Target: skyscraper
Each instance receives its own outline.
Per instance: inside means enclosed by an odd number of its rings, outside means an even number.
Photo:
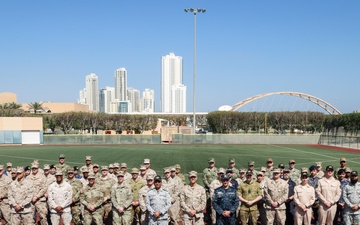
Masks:
[[[136,89],[132,88],[128,88],[127,92],[128,96],[128,99],[131,103],[132,108],[132,112],[140,112],[140,91]]]
[[[146,89],[143,91],[143,95],[141,101],[141,112],[146,113],[153,113],[155,110],[155,103],[154,90],[150,89]]]
[[[99,101],[100,102],[100,106],[99,108],[100,112],[108,113],[112,112],[110,110],[110,103],[115,100],[115,89],[114,87],[110,87],[106,86],[106,87],[100,90]]]
[[[186,86],[182,84],[176,84],[178,85],[173,85],[172,90],[172,112],[175,113],[186,113]]]
[[[162,68],[161,91],[161,112],[170,113],[172,112],[172,104],[173,106],[172,100],[174,99],[172,96],[173,91],[172,90],[173,86],[176,85],[182,84],[183,80],[182,62],[182,58],[181,56],[177,56],[173,53],[169,53],[168,55],[162,57]]]
[[[127,99],[127,72],[125,68],[120,68],[115,71],[115,98],[120,100],[121,101],[126,101]]]
[[[98,82],[98,78],[96,74],[92,73],[86,76],[86,103],[89,107],[89,110],[92,110],[98,112],[99,110],[99,99]]]

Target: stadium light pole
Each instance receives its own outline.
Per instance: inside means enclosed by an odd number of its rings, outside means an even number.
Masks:
[[[193,72],[193,134],[195,134],[196,124],[196,17],[197,13],[205,13],[206,11],[206,9],[198,8],[186,8],[183,10],[187,13],[188,12],[190,12],[194,14],[194,53]]]

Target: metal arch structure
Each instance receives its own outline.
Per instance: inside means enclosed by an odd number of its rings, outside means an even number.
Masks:
[[[340,111],[333,106],[327,102],[317,97],[308,94],[297,92],[272,92],[270,93],[260,94],[243,100],[233,105],[231,111],[236,111],[240,108],[249,103],[255,100],[265,97],[273,95],[287,95],[301,98],[309,101],[317,105],[323,109],[330,114],[342,114]]]

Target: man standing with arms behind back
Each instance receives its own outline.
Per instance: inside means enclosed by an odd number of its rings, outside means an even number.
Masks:
[[[204,218],[206,223],[210,224],[211,216],[210,218],[211,210],[211,204],[210,189],[210,185],[213,180],[216,180],[218,171],[216,167],[215,166],[215,160],[214,158],[210,158],[208,161],[208,167],[203,170],[203,176],[202,178],[205,190],[206,190],[207,197],[207,201],[205,213],[205,218]]]
[[[341,195],[340,182],[333,177],[334,169],[332,165],[328,165],[325,170],[324,177],[318,181],[318,184],[316,189],[316,193],[318,197],[319,201],[318,220],[320,225],[332,224],[334,219],[337,207],[337,202],[340,198]]]

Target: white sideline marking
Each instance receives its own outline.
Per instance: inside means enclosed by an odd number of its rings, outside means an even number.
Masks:
[[[57,163],[59,161],[55,160],[42,159],[27,157],[16,156],[8,155],[0,155],[2,157],[14,158],[21,159],[28,159],[35,160],[35,159],[39,161],[55,162]],[[66,161],[66,163],[79,164],[79,162],[74,162]]]

